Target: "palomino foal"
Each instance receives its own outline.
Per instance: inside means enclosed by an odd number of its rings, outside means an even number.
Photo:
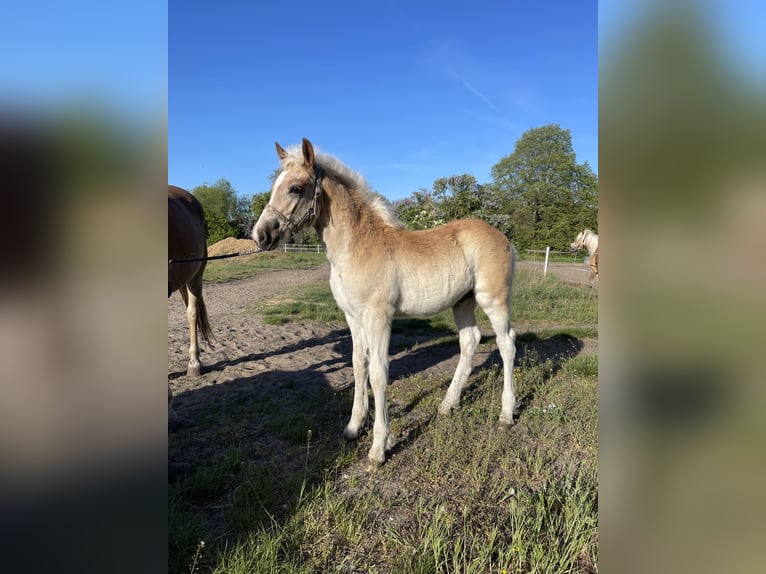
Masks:
[[[261,249],[275,249],[292,234],[308,226],[314,226],[324,244],[330,264],[330,285],[336,302],[345,315],[352,335],[355,388],[352,414],[343,434],[355,440],[369,412],[368,384],[372,387],[375,406],[372,446],[368,455],[372,468],[385,462],[385,451],[393,446],[387,410],[388,354],[392,320],[395,315],[431,315],[451,307],[459,330],[460,358],[453,379],[439,408],[440,413],[447,413],[457,405],[471,370],[471,362],[480,341],[480,332],[475,321],[475,306],[480,305],[490,319],[503,362],[504,381],[499,426],[508,427],[512,424],[516,401],[513,385],[513,366],[515,354],[515,334],[509,316],[515,252],[503,234],[483,221],[472,219],[454,221],[431,230],[407,231],[387,203],[369,190],[363,178],[330,156],[316,154],[310,141],[303,139],[302,145],[285,150],[277,142],[276,149],[282,166],[273,183],[269,202],[253,229],[252,236]]]

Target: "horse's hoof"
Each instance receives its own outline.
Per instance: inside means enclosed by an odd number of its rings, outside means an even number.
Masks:
[[[191,366],[187,368],[187,370],[186,375],[190,377],[197,377],[201,376],[201,366],[197,366],[193,367]]]
[[[368,473],[374,473],[384,464],[385,460],[379,461],[368,457],[367,463],[364,470]]]
[[[453,413],[455,406],[446,406],[442,403],[438,408],[438,414],[441,416],[449,416]]]
[[[344,429],[343,434],[344,439],[348,441],[356,441],[359,435],[359,431],[357,430],[350,430],[348,427]]]
[[[509,421],[505,420],[500,420],[496,423],[495,427],[498,431],[505,432],[509,431],[512,427],[514,424],[513,420]]]

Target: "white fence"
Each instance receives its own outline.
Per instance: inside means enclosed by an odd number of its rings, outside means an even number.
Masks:
[[[582,262],[583,252],[558,251],[548,249],[538,250],[526,249],[527,259],[533,262],[540,261],[545,261],[548,252],[550,261],[579,263]],[[587,251],[584,256],[587,258]]]
[[[549,247],[542,249],[526,249],[527,255],[525,259],[532,263],[543,263],[543,276],[548,275],[548,265],[551,263],[558,263],[556,268],[560,276],[565,268],[573,269],[569,264],[575,264],[586,263],[582,266],[583,272],[590,272],[587,266],[588,260],[587,252],[583,262],[583,254],[575,251],[554,251]]]
[[[285,253],[292,252],[310,252],[319,253],[324,252],[323,246],[321,244],[313,245],[295,244],[291,244],[285,243],[283,246],[283,250]]]

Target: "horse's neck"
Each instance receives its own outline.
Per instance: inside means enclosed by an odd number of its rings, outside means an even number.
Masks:
[[[325,245],[327,253],[331,260],[346,253],[362,237],[371,237],[370,230],[372,226],[372,217],[366,210],[370,209],[360,199],[355,197],[338,182],[331,180],[324,183],[324,192],[326,196],[323,207],[324,212],[317,221],[315,226],[320,237]]]
[[[590,256],[598,249],[598,235],[591,233],[588,237],[586,243],[586,247]]]

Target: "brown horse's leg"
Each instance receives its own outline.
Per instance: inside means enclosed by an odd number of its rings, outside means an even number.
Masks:
[[[186,314],[189,327],[190,339],[189,355],[190,359],[187,368],[187,376],[200,376],[201,372],[201,364],[199,360],[198,338],[197,327],[197,296],[192,293],[186,286],[182,286],[179,290],[186,306]]]
[[[204,263],[200,267],[195,275],[189,282],[186,287],[188,292],[187,315],[190,331],[190,362],[187,369],[187,375],[194,376],[199,376],[201,373],[201,363],[199,358],[198,337],[200,333],[209,344],[212,338],[212,330],[209,324],[207,313],[202,291],[204,267]]]

